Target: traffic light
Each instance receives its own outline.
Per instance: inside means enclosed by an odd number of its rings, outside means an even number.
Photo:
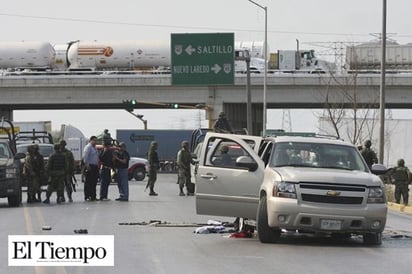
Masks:
[[[177,103],[171,103],[173,104],[169,104],[169,107],[173,109],[178,109],[179,108],[179,104]]]
[[[133,99],[131,100],[123,100],[123,105],[126,110],[130,112],[133,112],[134,109],[137,105],[137,100]]]

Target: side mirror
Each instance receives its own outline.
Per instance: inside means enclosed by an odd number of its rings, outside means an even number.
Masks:
[[[376,175],[385,175],[388,170],[387,167],[381,164],[373,164],[371,170],[372,173]]]
[[[14,157],[16,159],[21,160],[19,159],[24,159],[26,156],[26,154],[21,152],[17,153],[16,153]]]
[[[239,156],[236,160],[236,166],[244,168],[246,168],[250,171],[256,171],[258,167],[258,164],[249,156]]]

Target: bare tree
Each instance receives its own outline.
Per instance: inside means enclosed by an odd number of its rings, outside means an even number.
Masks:
[[[358,73],[344,74],[340,74],[338,78],[334,72],[330,72],[330,77],[326,77],[321,79],[327,79],[326,88],[326,93],[324,97],[324,108],[320,118],[327,126],[321,129],[325,134],[335,135],[339,138],[347,139],[354,144],[362,143],[366,139],[371,139],[376,125],[377,110],[378,94],[369,97],[367,103],[365,99],[361,100],[357,87]]]

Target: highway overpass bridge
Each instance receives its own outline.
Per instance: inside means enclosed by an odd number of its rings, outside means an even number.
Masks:
[[[119,109],[124,108],[123,101],[134,99],[138,102],[136,108],[167,108],[170,103],[178,103],[181,108],[205,107],[208,111],[210,120],[216,119],[220,111],[224,110],[235,128],[246,127],[246,121],[247,79],[246,75],[236,75],[234,85],[198,86],[172,86],[170,75],[132,74],[90,74],[46,75],[41,73],[37,75],[0,75],[0,115],[11,118],[13,110],[42,109]],[[380,80],[380,74],[337,75],[319,74],[268,74],[267,81],[267,108],[324,108],[327,97],[330,103],[352,107],[355,102],[359,107],[368,106],[378,107],[379,100]],[[412,108],[412,74],[388,74],[386,78],[386,108]],[[263,85],[263,74],[252,74],[251,81],[252,119],[254,126],[254,132],[259,132],[262,127]]]

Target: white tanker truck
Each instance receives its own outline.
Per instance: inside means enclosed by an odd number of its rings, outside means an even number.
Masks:
[[[171,53],[169,41],[136,41],[73,41],[66,44],[58,44],[53,46],[49,43],[43,42],[16,42],[0,43],[0,68],[4,71],[45,71],[53,73],[57,73],[75,71],[118,71],[122,72],[131,71],[168,72],[171,64]],[[264,68],[264,43],[256,41],[235,41],[235,50],[239,51],[248,50],[251,58],[251,70],[256,73],[263,72]],[[244,61],[235,61],[235,72],[242,73],[246,72],[246,66]],[[304,71],[301,66],[295,69]],[[277,70],[282,71],[282,67],[280,65]],[[305,67],[309,71],[311,68]],[[271,69],[277,69],[269,67]]]

